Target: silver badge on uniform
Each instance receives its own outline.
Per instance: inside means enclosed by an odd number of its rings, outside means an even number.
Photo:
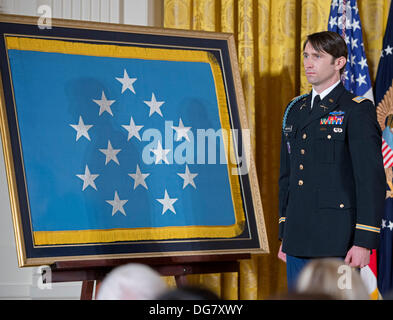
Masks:
[[[293,126],[291,125],[287,125],[286,127],[285,125],[284,132],[287,133],[292,132],[293,128]]]

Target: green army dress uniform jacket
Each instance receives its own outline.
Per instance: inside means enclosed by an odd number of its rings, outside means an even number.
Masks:
[[[321,102],[310,110],[311,94],[295,98],[288,106],[284,115],[282,134],[279,185],[279,237],[283,242],[282,250],[287,254],[300,257],[344,257],[349,249],[354,245],[372,249],[378,246],[381,221],[384,208],[386,182],[381,150],[381,130],[376,118],[376,110],[371,101],[362,97],[356,97],[347,91],[340,82]]]

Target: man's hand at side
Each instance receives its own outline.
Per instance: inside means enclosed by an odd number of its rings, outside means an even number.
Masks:
[[[282,253],[282,243],[281,243],[278,254],[278,258],[286,263],[286,255],[283,251]]]
[[[362,268],[369,264],[370,260],[370,249],[362,247],[356,246],[352,246],[352,248],[348,251],[345,259],[345,263],[352,267]]]

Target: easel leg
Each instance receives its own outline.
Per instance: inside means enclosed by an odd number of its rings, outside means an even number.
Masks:
[[[99,290],[102,283],[102,280],[96,280],[95,283],[95,287],[94,298],[96,298]]]
[[[88,281],[83,281],[82,284],[81,295],[80,300],[92,300],[93,293],[94,287],[94,280],[86,280]]]

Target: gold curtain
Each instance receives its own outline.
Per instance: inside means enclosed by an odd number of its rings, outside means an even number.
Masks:
[[[233,33],[235,37],[249,124],[252,134],[252,139],[270,249],[271,254],[258,256],[240,262],[240,280],[235,273],[230,273],[189,276],[190,284],[201,284],[211,289],[224,299],[263,299],[286,291],[286,265],[276,258],[279,246],[278,235],[278,192],[279,152],[282,116],[287,103],[295,96],[310,90],[303,71],[301,57],[302,44],[307,34],[327,29],[331,0],[164,0],[164,28],[171,28],[225,32]],[[390,0],[358,0],[365,48],[372,82],[375,78],[390,4]]]

